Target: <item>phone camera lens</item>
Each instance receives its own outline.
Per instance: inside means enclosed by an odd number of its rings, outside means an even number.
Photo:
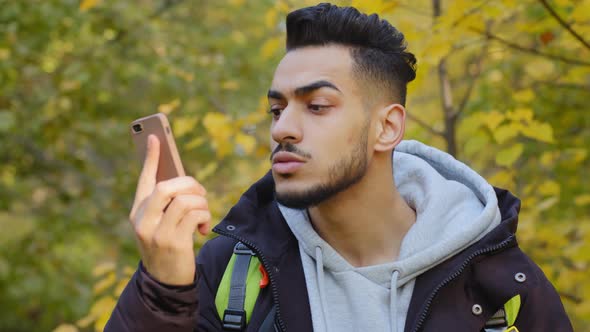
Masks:
[[[133,131],[136,133],[140,133],[142,130],[142,125],[140,124],[134,124],[132,127]]]

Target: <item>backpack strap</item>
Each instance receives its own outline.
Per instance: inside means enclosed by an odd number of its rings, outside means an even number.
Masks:
[[[504,304],[503,308],[500,309],[486,322],[484,330],[486,332],[518,332],[517,326],[514,326],[516,319],[517,319],[521,304],[521,298],[519,294],[517,295],[513,297]]]
[[[235,246],[233,251],[235,259],[231,276],[229,291],[229,298],[227,307],[224,311],[222,321],[224,330],[229,331],[244,331],[246,326],[247,318],[246,312],[244,309],[244,305],[246,297],[246,293],[247,279],[251,260],[254,253],[246,246],[239,241]]]
[[[275,306],[274,304],[269,313],[261,325],[261,326],[258,332],[276,332],[280,331],[276,323],[276,304]]]

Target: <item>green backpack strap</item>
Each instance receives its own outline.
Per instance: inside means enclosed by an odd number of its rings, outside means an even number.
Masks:
[[[514,325],[520,310],[521,302],[521,298],[519,294],[517,294],[506,302],[503,307],[499,310],[486,322],[484,330],[486,332],[518,332],[518,329]]]
[[[260,270],[260,262],[253,251],[239,241],[234,248],[233,254],[227,266],[218,289],[215,300],[217,310],[223,325],[224,331],[244,331],[249,320],[260,291],[260,281],[262,277]]]
[[[517,295],[513,297],[508,301],[505,303],[504,308],[506,315],[507,326],[513,326],[517,318],[520,309],[521,303],[521,298],[519,294],[517,294]]]

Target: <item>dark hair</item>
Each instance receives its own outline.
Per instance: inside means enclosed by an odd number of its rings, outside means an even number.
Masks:
[[[325,2],[315,6],[296,10],[288,14],[286,22],[287,36],[286,46],[287,52],[307,46],[342,45],[351,47],[351,56],[354,62],[353,72],[359,75],[363,80],[371,81],[388,90],[388,97],[398,97],[400,104],[405,105],[407,83],[416,78],[416,57],[411,53],[406,51],[406,44],[403,34],[385,20],[380,19],[377,14],[367,15],[359,12],[355,7],[339,7]]]

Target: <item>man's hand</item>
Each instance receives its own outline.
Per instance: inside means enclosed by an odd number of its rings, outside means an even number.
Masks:
[[[138,184],[134,202],[129,219],[134,228],[138,245],[144,266],[149,273],[160,282],[170,285],[186,285],[194,282],[195,268],[194,240],[193,235],[197,229],[203,235],[209,234],[211,216],[205,196],[207,190],[192,177],[180,177],[156,183],[156,176],[160,151],[159,140],[151,134],[148,138],[148,146],[145,160]]]

